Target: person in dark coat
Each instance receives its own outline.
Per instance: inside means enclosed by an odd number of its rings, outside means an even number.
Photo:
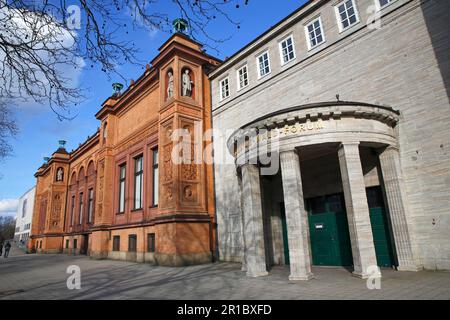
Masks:
[[[5,251],[4,256],[4,258],[7,258],[9,254],[10,248],[11,250],[11,245],[9,241],[7,241],[4,247]]]
[[[3,250],[3,242],[0,241],[0,258],[2,256]]]

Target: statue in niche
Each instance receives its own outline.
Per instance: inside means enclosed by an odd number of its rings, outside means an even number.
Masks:
[[[64,176],[63,170],[62,168],[58,168],[56,176],[56,181],[63,181],[63,174]]]
[[[173,97],[174,91],[174,81],[173,74],[170,70],[168,73],[168,80],[167,95],[168,99]]]
[[[189,98],[192,94],[192,86],[193,82],[191,79],[189,72],[190,72],[189,69],[186,69],[183,74],[182,77],[182,88],[183,96],[189,96]]]

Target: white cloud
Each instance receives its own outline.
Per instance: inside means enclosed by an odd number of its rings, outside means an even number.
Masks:
[[[0,215],[15,215],[17,211],[19,200],[17,199],[1,199],[0,202]]]

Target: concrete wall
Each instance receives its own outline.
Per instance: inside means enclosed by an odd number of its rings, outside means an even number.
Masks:
[[[423,265],[428,269],[450,269],[450,169],[450,107],[449,103],[450,27],[450,2],[433,0],[398,0],[388,7],[382,10],[381,29],[370,30],[366,26],[368,7],[374,4],[374,0],[356,0],[361,22],[344,33],[339,33],[333,6],[334,1],[327,1],[316,10],[312,7],[320,1],[315,1],[306,8],[313,8],[304,18],[299,12],[285,22],[295,21],[292,26],[275,28],[235,57],[230,58],[224,65],[212,74],[213,126],[223,131],[215,136],[215,155],[230,160],[231,156],[226,149],[224,130],[237,128],[263,115],[289,107],[316,102],[336,100],[335,95],[339,94],[341,100],[366,102],[390,106],[401,112],[398,134],[402,168],[405,181],[409,219]],[[240,209],[237,181],[234,164],[219,164],[215,164],[219,244],[221,259],[239,261],[242,251],[240,247]],[[308,51],[305,40],[304,23],[320,13],[327,42],[313,51]],[[297,59],[285,66],[280,66],[278,41],[291,32],[294,36]],[[260,80],[256,79],[256,55],[266,49],[270,50],[272,73]],[[247,60],[251,82],[248,88],[237,92],[235,70]],[[218,81],[226,75],[230,77],[231,98],[219,102]]]

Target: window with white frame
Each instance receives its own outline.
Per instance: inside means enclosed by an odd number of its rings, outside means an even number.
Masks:
[[[229,81],[228,77],[220,81],[220,100],[222,100],[228,97],[229,97],[230,93],[229,88]]]
[[[291,60],[295,59],[295,53],[293,36],[292,35],[280,42],[280,52],[281,56],[282,64],[283,65],[291,61]]]
[[[257,57],[258,69],[258,73],[260,78],[270,73],[270,66],[269,55],[267,51]]]
[[[378,1],[380,9],[381,8],[382,8],[386,6],[387,6],[397,0],[375,0]]]
[[[305,30],[308,41],[308,48],[309,50],[324,42],[325,40],[325,36],[323,30],[321,19],[319,16],[318,18],[314,20],[305,26]]]
[[[134,210],[142,209],[142,205],[143,185],[143,156],[139,156],[134,159],[135,168],[133,169],[135,170],[134,177]]]
[[[243,66],[237,70],[238,87],[238,91],[239,90],[245,87],[249,84],[248,73],[248,69],[246,64],[245,66]]]
[[[343,31],[349,28],[355,24],[359,22],[359,19],[356,7],[354,0],[345,0],[340,3],[335,7],[336,11],[340,24],[339,23],[340,29],[340,31]]]

